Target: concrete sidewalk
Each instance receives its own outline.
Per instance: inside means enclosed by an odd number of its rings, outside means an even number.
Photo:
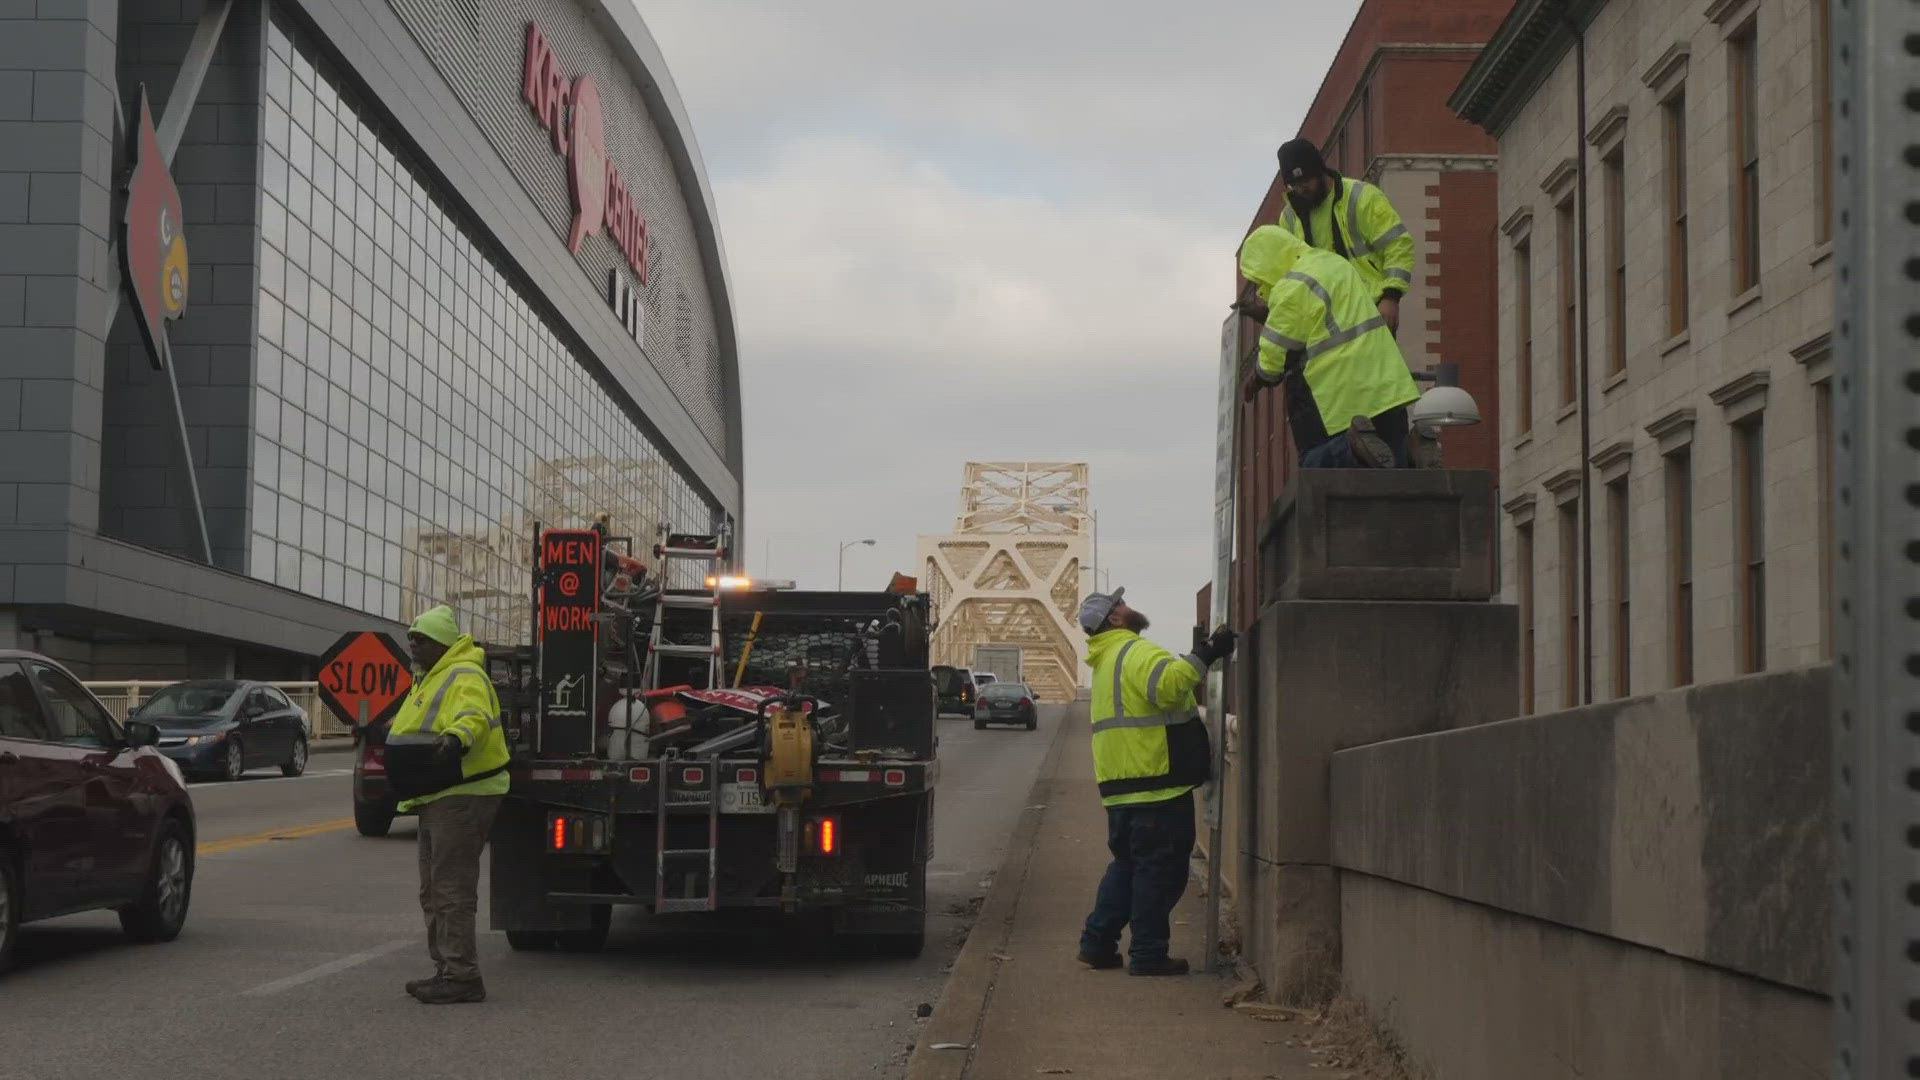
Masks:
[[[1342,1071],[1313,1065],[1308,1051],[1289,1047],[1311,1031],[1298,1023],[1256,1021],[1223,1006],[1222,996],[1234,987],[1230,979],[1202,974],[1205,901],[1196,879],[1176,910],[1172,953],[1191,960],[1196,974],[1183,978],[1135,978],[1118,971],[1093,971],[1076,962],[1078,936],[1107,861],[1105,813],[1095,789],[1083,702],[1073,707],[1062,724],[986,902],[909,1063],[908,1080],[1004,1080],[1059,1075],[1106,1080],[1246,1080],[1340,1076]]]

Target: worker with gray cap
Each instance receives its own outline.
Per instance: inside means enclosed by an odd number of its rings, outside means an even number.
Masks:
[[[1080,961],[1099,970],[1122,966],[1119,944],[1122,930],[1132,928],[1127,968],[1132,976],[1181,975],[1190,970],[1187,960],[1169,956],[1171,912],[1185,890],[1196,828],[1193,789],[1211,779],[1211,755],[1207,730],[1199,716],[1194,692],[1212,664],[1231,655],[1237,638],[1231,629],[1219,629],[1189,655],[1177,656],[1140,636],[1150,625],[1146,616],[1125,604],[1123,588],[1088,596],[1080,609],[1079,622],[1090,638],[1086,663],[1094,670],[1090,714],[1096,779],[1108,816],[1111,862],[1101,882],[1079,946]]]

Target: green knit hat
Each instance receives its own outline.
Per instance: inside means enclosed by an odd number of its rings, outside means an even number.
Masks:
[[[448,606],[442,604],[419,615],[410,626],[409,634],[419,634],[450,648],[461,636],[453,610]]]

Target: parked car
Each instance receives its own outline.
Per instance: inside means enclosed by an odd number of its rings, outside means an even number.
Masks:
[[[308,762],[307,715],[278,689],[263,683],[234,680],[203,680],[173,684],[158,691],[135,710],[131,717],[151,724],[159,730],[158,749],[190,776],[235,780],[251,768],[278,766],[285,777],[301,776]]]
[[[974,725],[975,729],[984,729],[988,723],[1023,724],[1029,732],[1037,727],[1037,710],[1031,691],[1025,684],[996,682],[982,690],[975,712]]]
[[[954,714],[971,715],[977,693],[972,672],[968,668],[941,665],[931,668],[935,681],[937,715]]]
[[[136,941],[171,941],[183,927],[192,892],[195,815],[179,767],[154,748],[159,729],[136,719],[120,726],[100,702],[58,663],[34,653],[0,650],[0,970],[9,962],[21,923],[90,910],[115,909],[127,934]]]
[[[389,723],[354,729],[355,753],[353,780],[353,810],[357,831],[364,837],[382,837],[388,834],[395,816],[399,816],[397,798],[392,794],[387,777],[385,761],[385,738],[390,727]]]

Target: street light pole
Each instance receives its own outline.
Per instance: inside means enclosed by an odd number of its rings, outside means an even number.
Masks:
[[[870,547],[876,545],[876,539],[863,539],[841,543],[839,551],[839,567],[837,585],[837,591],[844,591],[844,555],[846,550],[853,546],[865,545]]]

